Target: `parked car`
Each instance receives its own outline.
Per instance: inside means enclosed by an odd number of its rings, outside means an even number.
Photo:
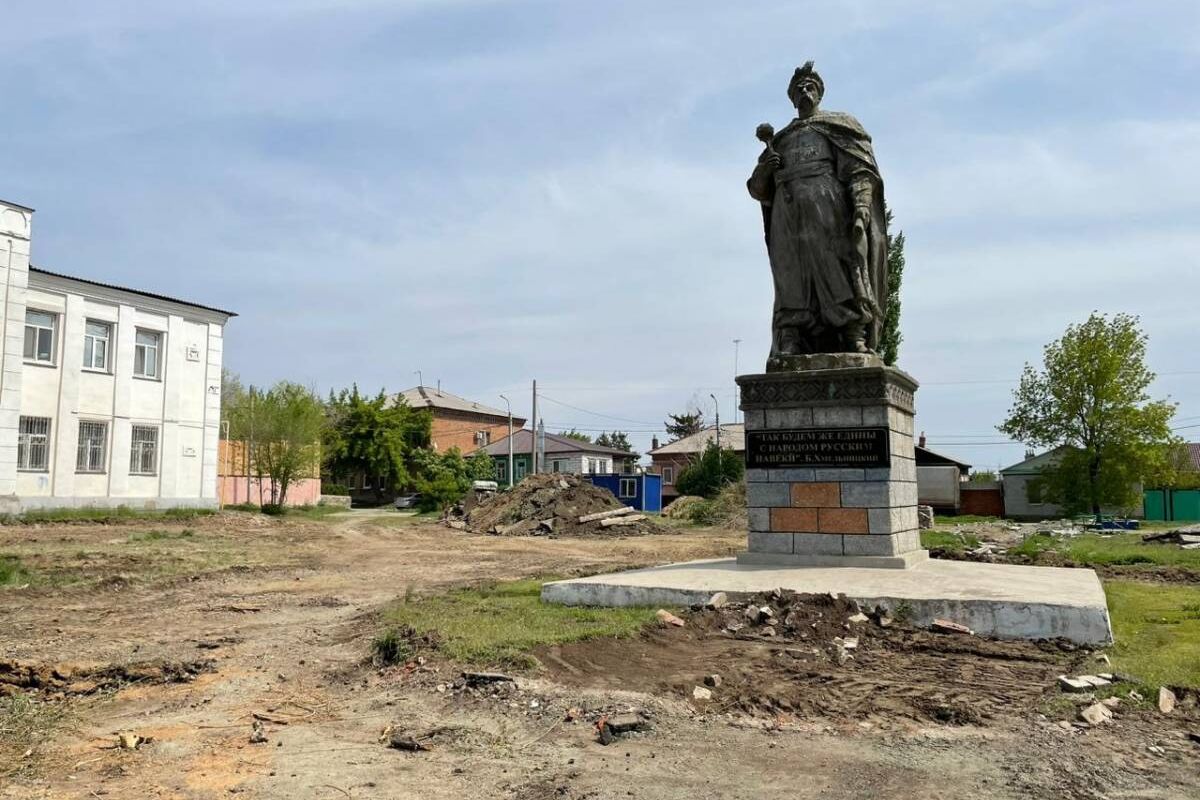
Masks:
[[[416,493],[412,494],[406,495],[400,495],[395,498],[394,505],[397,509],[405,509],[414,508],[419,501],[420,495]]]

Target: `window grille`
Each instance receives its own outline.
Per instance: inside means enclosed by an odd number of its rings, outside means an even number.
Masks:
[[[136,475],[157,475],[158,428],[153,426],[132,425],[130,469],[130,473]]]
[[[21,416],[19,420],[18,449],[18,469],[30,471],[48,471],[50,418]]]
[[[77,458],[77,471],[88,473],[104,473],[106,468],[107,423],[82,421],[79,424],[79,434]]]

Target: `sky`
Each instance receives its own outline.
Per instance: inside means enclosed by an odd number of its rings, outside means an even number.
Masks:
[[[761,148],[753,133],[762,120],[780,127],[793,116],[784,91],[795,66],[814,59],[827,87],[823,108],[853,113],[872,134],[896,228],[906,235],[899,366],[919,380],[916,424],[933,448],[989,470],[1021,460],[1025,447],[997,433],[1024,363],[1039,363],[1042,347],[1094,310],[1138,314],[1148,336],[1154,395],[1178,401],[1178,433],[1200,441],[1200,3],[1182,2],[817,2],[377,0],[46,0],[6,8],[0,50],[5,99],[0,198],[34,207],[33,263],[46,269],[175,296],[239,312],[226,328],[226,364],[248,384],[295,380],[323,392],[346,386],[397,391],[423,382],[487,404],[528,416],[534,378],[548,429],[625,430],[643,452],[670,413],[698,402],[712,421],[715,394],[723,423],[735,416],[734,372],[761,372],[768,351],[772,288],[758,208],[743,186]]]

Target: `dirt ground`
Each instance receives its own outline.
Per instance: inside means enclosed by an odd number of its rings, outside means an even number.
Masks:
[[[830,626],[816,625],[807,639],[802,619],[771,637],[755,626],[729,632],[726,619],[698,612],[684,614],[687,626],[656,628],[633,640],[584,642],[536,652],[543,668],[493,688],[454,688],[462,667],[432,657],[423,666],[379,670],[366,661],[380,609],[398,596],[493,580],[586,573],[622,567],[726,555],[743,545],[738,532],[698,529],[619,539],[558,539],[473,535],[389,515],[356,514],[323,520],[277,520],[233,514],[169,525],[0,527],[0,553],[17,554],[35,573],[57,575],[60,585],[0,589],[0,659],[37,665],[68,716],[53,740],[25,764],[0,764],[0,798],[546,798],[801,798],[1192,798],[1200,796],[1200,748],[1185,737],[1200,726],[1194,702],[1169,717],[1122,700],[1112,723],[1095,729],[1071,726],[1076,707],[1053,687],[1057,673],[1096,668],[1094,654],[1050,644],[998,643],[858,622],[844,634],[860,640],[843,664],[829,649]],[[601,716],[634,711],[651,727],[603,746],[593,724]],[[424,752],[389,749],[380,737],[385,728],[435,731]],[[692,691],[712,672],[723,676],[709,703],[694,699]],[[153,739],[134,751],[111,747],[120,731]],[[256,720],[267,741],[249,742]]]

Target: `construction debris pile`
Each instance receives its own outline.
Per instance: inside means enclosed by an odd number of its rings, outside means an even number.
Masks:
[[[656,526],[644,515],[618,501],[607,489],[597,487],[575,475],[550,473],[529,476],[511,490],[499,493],[469,510],[461,521],[469,531],[498,535],[585,536],[642,535],[656,531]]]
[[[814,643],[832,659],[843,664],[852,651],[858,648],[860,638],[873,636],[873,629],[891,627],[893,620],[886,610],[880,608],[868,615],[860,610],[858,603],[844,595],[818,594],[799,594],[783,589],[753,597],[749,603],[730,603],[721,592],[709,599],[702,614],[692,615],[693,623],[712,631],[743,638],[748,636]]]

